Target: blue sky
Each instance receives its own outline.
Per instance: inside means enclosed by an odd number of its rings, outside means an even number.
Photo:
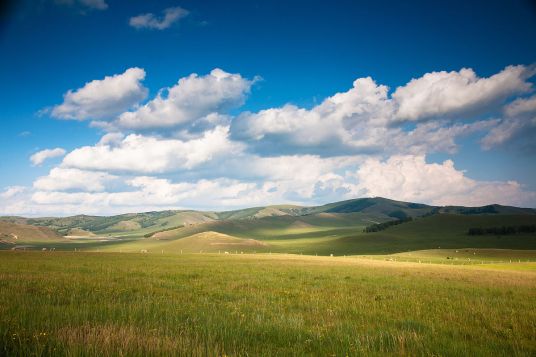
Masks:
[[[382,196],[425,203],[479,205],[494,202],[536,207],[536,101],[533,88],[536,51],[536,8],[528,1],[375,2],[371,1],[179,1],[39,0],[15,2],[4,10],[0,30],[0,195],[0,214],[39,214],[112,213],[171,208],[226,209],[277,203],[315,204],[361,196]]]

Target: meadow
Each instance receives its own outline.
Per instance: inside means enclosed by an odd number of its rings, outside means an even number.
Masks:
[[[535,210],[494,205],[482,207],[435,207],[376,198],[344,201],[316,207],[273,206],[223,212],[171,211],[138,213],[107,217],[85,216],[49,218],[0,217],[0,355],[17,356],[144,356],[148,355],[221,356],[352,356],[356,355],[497,356],[536,356],[536,234],[530,233],[469,235],[470,228],[536,225]],[[401,221],[379,231],[366,233],[366,226]]]
[[[488,265],[465,265],[423,264],[345,257],[323,257],[277,254],[135,254],[117,253],[0,251],[0,354],[17,356],[78,355],[138,355],[260,356],[265,355],[345,355],[532,356],[536,354],[536,263],[515,263]]]

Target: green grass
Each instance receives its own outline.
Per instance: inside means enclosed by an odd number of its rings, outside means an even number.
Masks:
[[[400,262],[406,262],[426,264],[466,265],[477,265],[489,267],[493,265],[500,265],[502,269],[516,269],[515,266],[522,266],[522,270],[527,270],[536,269],[536,264],[523,264],[526,263],[536,263],[536,250],[487,249],[463,248],[465,249],[438,249],[422,250],[400,253],[381,255],[363,255],[357,256],[362,258],[387,261]]]
[[[173,212],[134,216],[150,226],[128,232],[107,232],[110,236],[120,238],[106,241],[93,237],[73,240],[59,239],[42,240],[26,238],[16,244],[31,244],[33,250],[48,248],[46,252],[0,252],[0,355],[28,356],[33,355],[233,355],[338,355],[536,356],[536,234],[520,234],[501,236],[469,236],[466,231],[472,227],[535,224],[536,215],[433,215],[395,226],[380,232],[364,233],[362,228],[386,217],[381,211],[364,213],[318,213],[301,216],[276,216],[204,222],[211,213]],[[141,238],[141,233],[183,224],[183,228],[158,233],[152,238]],[[258,211],[242,210],[225,214],[248,217]],[[148,250],[149,254],[126,254],[141,250]],[[0,249],[9,249],[14,245],[5,243]],[[75,218],[92,222],[92,217]]]
[[[507,249],[536,249],[536,234],[520,234],[504,236],[467,236],[467,230],[472,227],[489,227],[507,225],[514,225],[535,224],[536,216],[532,215],[522,215],[472,216],[441,214],[417,219],[413,221],[398,225],[379,232],[362,234],[358,233],[337,239],[331,245],[337,248],[337,254],[346,250],[346,254],[390,254],[417,250],[434,249],[484,248]]]
[[[17,356],[46,355],[298,355],[409,355],[532,356],[536,354],[536,272],[488,270],[479,267],[430,265],[341,258],[276,255],[183,255],[41,252],[0,252],[0,354]]]

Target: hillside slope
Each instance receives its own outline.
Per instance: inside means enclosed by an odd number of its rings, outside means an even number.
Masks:
[[[46,242],[61,241],[63,240],[62,236],[50,228],[44,227],[39,227],[26,224],[15,223],[0,221],[0,244],[9,245],[15,245]]]
[[[254,239],[243,239],[216,232],[208,231],[189,236],[181,239],[176,240],[160,246],[158,247],[168,252],[177,252],[181,249],[184,253],[211,252],[239,251],[264,251],[268,246],[268,244]]]
[[[379,232],[358,234],[341,238],[330,243],[340,252],[351,252],[355,254],[385,254],[427,249],[464,248],[531,249],[536,249],[536,234],[532,233],[499,236],[493,235],[471,236],[467,234],[469,228],[478,227],[486,227],[532,225],[536,224],[536,215],[462,215],[440,214],[417,219],[410,222],[394,226]]]
[[[360,198],[311,207],[288,205],[278,205],[219,212],[184,210],[172,210],[123,214],[109,217],[80,215],[68,217],[25,218],[21,217],[0,217],[0,222],[8,222],[49,228],[63,235],[69,235],[74,230],[83,230],[99,236],[109,237],[130,238],[148,237],[157,232],[166,231],[167,239],[176,239],[206,231],[214,231],[239,237],[265,240],[276,239],[293,239],[335,236],[340,238],[344,235],[354,234],[368,225],[401,219],[437,215],[485,216],[491,217],[509,215],[535,216],[535,209],[492,205],[480,207],[466,207],[454,206],[438,207],[415,203],[398,201],[377,197],[375,198]]]

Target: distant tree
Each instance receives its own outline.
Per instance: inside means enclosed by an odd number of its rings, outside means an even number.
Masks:
[[[489,227],[485,228],[477,227],[469,228],[467,232],[468,235],[510,235],[522,233],[536,233],[536,225],[521,225],[519,226],[511,226]]]
[[[365,233],[369,233],[381,231],[386,229],[392,226],[398,225],[407,222],[412,221],[412,217],[406,217],[408,218],[390,221],[377,224],[375,224],[368,226],[363,230]]]

